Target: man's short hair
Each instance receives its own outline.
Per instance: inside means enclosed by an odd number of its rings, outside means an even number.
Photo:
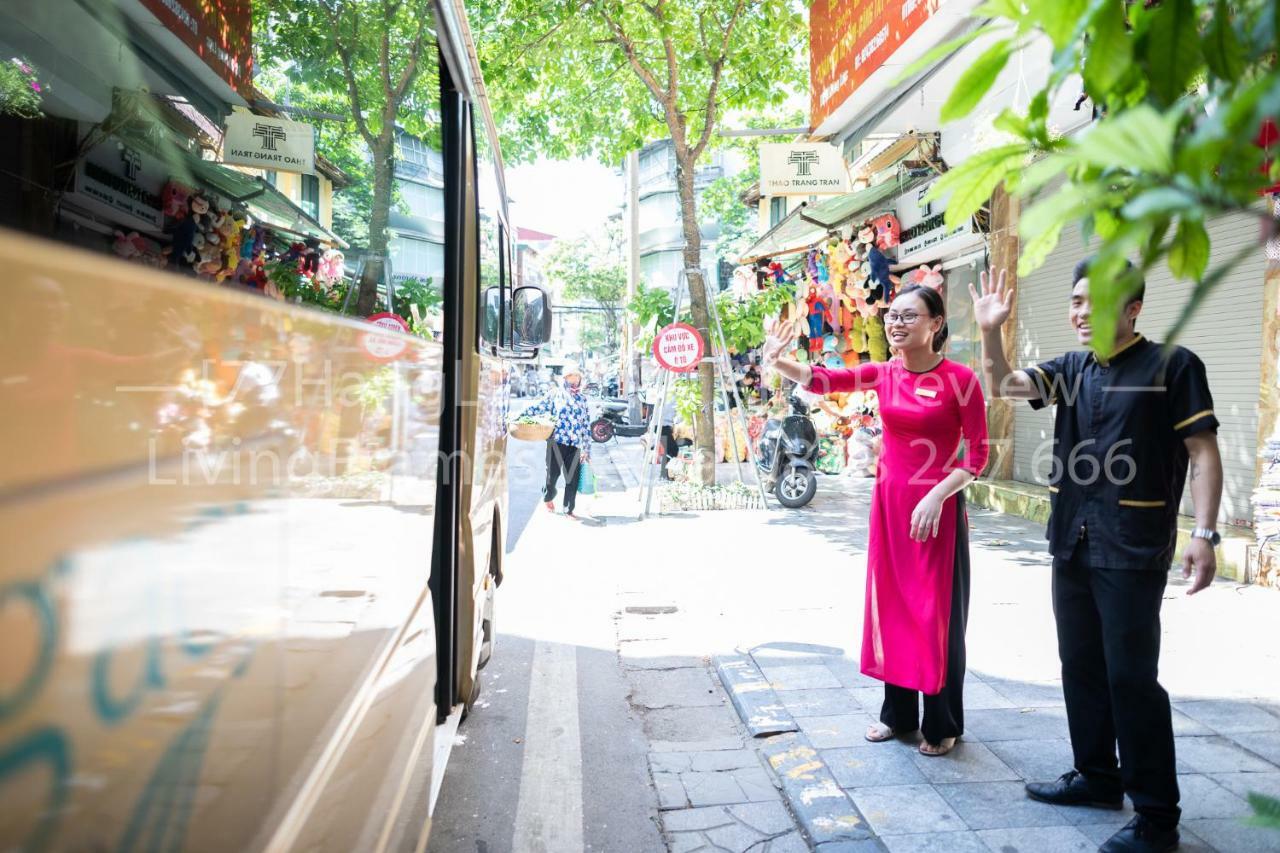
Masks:
[[[1074,268],[1072,282],[1073,289],[1083,278],[1088,277],[1088,269],[1097,256],[1089,256],[1078,262]],[[1145,282],[1139,274],[1137,290],[1126,300],[1126,305],[1139,301],[1144,301],[1145,293]],[[1135,268],[1132,261],[1126,260],[1126,271],[1131,271]]]

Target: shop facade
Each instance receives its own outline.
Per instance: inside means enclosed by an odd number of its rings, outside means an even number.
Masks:
[[[0,47],[27,60],[41,78],[42,114],[34,117],[0,116],[0,159],[16,167],[0,171],[0,225],[230,286],[240,286],[285,299],[291,276],[271,277],[276,266],[310,276],[314,287],[339,280],[342,243],[320,220],[330,214],[333,184],[343,175],[328,163],[314,164],[309,126],[288,121],[255,106],[260,99],[251,81],[251,19],[248,1],[204,5],[194,0],[120,2],[96,11],[71,0],[20,0],[0,11]],[[244,167],[223,144],[231,118],[239,116],[254,126],[288,123],[293,137],[304,137],[309,154],[305,166],[285,164],[277,172]]]
[[[1057,248],[1037,271],[1017,280],[1019,204],[1000,192],[971,222],[950,232],[942,225],[942,205],[923,202],[931,180],[1004,140],[992,122],[1004,108],[1020,109],[1051,71],[1052,49],[1046,42],[1032,42],[1003,70],[986,96],[966,118],[943,126],[939,115],[959,73],[988,48],[991,38],[983,34],[945,59],[904,79],[901,70],[932,49],[982,24],[968,16],[977,3],[957,0],[935,4],[908,4],[913,12],[900,15],[896,5],[878,17],[853,0],[811,9],[811,137],[841,146],[855,180],[872,173],[921,179],[899,195],[895,209],[902,236],[892,260],[895,275],[920,277],[941,288],[946,299],[950,331],[949,356],[980,371],[981,344],[967,288],[984,269],[1004,270],[1016,287],[1016,303],[1004,343],[1013,363],[1025,366],[1079,347],[1066,319],[1073,267],[1090,252],[1076,225],[1067,226]],[[1226,216],[1207,222],[1213,246],[1212,264],[1254,243],[1259,251],[1240,264],[1200,307],[1177,341],[1196,352],[1206,364],[1219,420],[1225,480],[1219,526],[1247,537],[1262,511],[1256,496],[1261,470],[1258,456],[1273,431],[1275,415],[1257,400],[1274,398],[1274,349],[1275,278],[1260,240],[1255,217]],[[1046,489],[1053,414],[989,399],[989,426],[996,447],[985,478],[1036,500]],[[1175,280],[1162,264],[1149,273],[1139,332],[1162,341],[1190,298],[1192,283]],[[1065,135],[1083,132],[1092,124],[1092,106],[1068,85],[1049,107],[1049,125]],[[776,225],[768,212],[792,205],[762,197],[759,214],[774,236],[785,229],[789,215]],[[783,249],[778,240],[760,241],[765,250]],[[1184,497],[1182,512],[1191,513],[1190,497]],[[932,149],[919,143],[929,137],[936,141]]]

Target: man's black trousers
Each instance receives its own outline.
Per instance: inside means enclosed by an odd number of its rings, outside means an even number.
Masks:
[[[1132,800],[1136,811],[1161,826],[1176,825],[1180,814],[1169,694],[1158,684],[1158,663],[1161,637],[1160,609],[1168,573],[1155,570],[1106,569],[1090,566],[1087,540],[1079,541],[1070,559],[1054,559],[1052,586],[1065,700],[1076,769],[1088,780],[1100,797],[1117,796],[1122,789]]]

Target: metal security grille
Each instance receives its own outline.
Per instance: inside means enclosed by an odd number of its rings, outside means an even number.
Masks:
[[[1214,398],[1225,477],[1221,522],[1251,519],[1250,496],[1255,483],[1264,279],[1266,256],[1260,243],[1256,255],[1243,263],[1206,299],[1179,341],[1205,362]],[[1067,314],[1073,266],[1088,253],[1077,227],[1065,228],[1060,245],[1043,267],[1020,282],[1018,313],[1018,366],[1025,366],[1077,347]],[[1053,437],[1051,410],[1033,411],[1025,404],[1017,405],[1015,423],[1014,479],[1024,482],[1046,483],[1049,450],[1036,451]],[[1191,295],[1192,283],[1174,280],[1163,263],[1148,275],[1145,305],[1137,329],[1151,339],[1160,343]],[[1246,243],[1258,244],[1258,222],[1248,216],[1238,215],[1214,219],[1208,224],[1213,247],[1212,265],[1237,253]],[[1193,505],[1185,493],[1180,511],[1190,515]]]

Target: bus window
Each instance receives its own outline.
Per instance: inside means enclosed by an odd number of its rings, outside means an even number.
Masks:
[[[479,289],[480,311],[477,346],[481,351],[499,346],[500,340],[502,285],[502,241],[503,215],[495,154],[485,126],[480,124],[475,127],[479,221],[480,284]]]

